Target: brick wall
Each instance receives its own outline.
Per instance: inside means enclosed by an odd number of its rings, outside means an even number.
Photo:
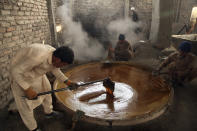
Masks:
[[[47,0],[4,0],[4,2],[1,0],[0,3],[0,108],[4,108],[12,97],[10,89],[9,72],[9,65],[10,59],[18,49],[26,45],[31,44],[35,42],[40,42],[45,41],[46,44],[50,44],[50,33],[48,19]]]
[[[75,0],[73,4],[75,6],[73,7],[74,19],[77,21],[81,21],[82,24],[84,29],[92,36],[97,38],[102,41],[106,41],[105,40],[107,36],[105,28],[109,23],[110,21],[115,20],[124,16],[124,0],[82,0]]]
[[[110,21],[118,19],[124,16],[125,1],[123,0],[108,0],[106,1],[102,0],[98,0],[92,1],[94,0],[74,0],[74,7],[73,11],[74,15],[74,19],[77,21],[81,21],[84,28],[89,34],[101,40],[105,39],[107,35],[106,32],[105,27]],[[137,9],[137,12],[141,21],[144,25],[144,29],[143,30],[147,37],[147,39],[149,34],[151,21],[152,5],[152,0],[137,0],[139,1],[134,0],[130,0],[130,7],[133,6]]]
[[[147,39],[149,38],[149,34],[151,25],[152,15],[152,0],[130,0],[130,8],[133,7],[135,7],[137,13],[139,17],[139,20],[143,23],[144,27],[143,25],[143,31]],[[130,13],[131,15],[131,12]]]

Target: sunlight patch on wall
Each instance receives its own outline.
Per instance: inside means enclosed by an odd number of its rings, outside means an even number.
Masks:
[[[196,22],[197,14],[197,7],[193,7],[190,19],[191,22],[194,23]]]

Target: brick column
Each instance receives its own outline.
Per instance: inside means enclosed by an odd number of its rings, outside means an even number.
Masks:
[[[53,6],[54,8],[53,0],[47,0],[48,12],[49,18],[50,30],[51,34],[51,38],[52,46],[57,47],[59,47],[59,43],[57,41],[56,26],[55,18],[54,14],[54,10]]]

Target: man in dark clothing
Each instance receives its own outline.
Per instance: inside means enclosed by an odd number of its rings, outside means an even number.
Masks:
[[[128,41],[125,40],[125,36],[122,34],[120,34],[119,37],[119,42],[118,40],[117,44],[115,48],[115,52],[114,50],[115,54],[115,60],[120,61],[127,61],[131,59],[132,55],[132,49]]]
[[[134,7],[131,7],[132,16],[132,20],[135,22],[138,22],[139,20],[137,12],[136,12]]]
[[[188,82],[196,77],[196,73],[197,73],[195,68],[194,67],[193,62],[194,64],[194,55],[193,55],[190,53],[191,49],[191,44],[188,42],[182,42],[179,47],[179,52],[174,53],[169,56],[159,67],[158,69],[159,73],[164,67],[167,67],[168,71],[169,79],[173,82],[177,83],[178,84],[183,84],[184,82]]]

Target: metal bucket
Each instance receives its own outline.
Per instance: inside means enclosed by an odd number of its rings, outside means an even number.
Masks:
[[[91,123],[95,123],[101,125],[133,125],[151,120],[161,115],[167,108],[172,100],[173,94],[172,88],[167,84],[159,77],[155,77],[151,75],[150,69],[144,66],[126,62],[120,62],[108,63],[95,62],[91,63],[84,64],[71,68],[64,73],[70,79],[77,82],[86,82],[104,78],[109,77],[115,82],[114,98],[113,101],[109,102],[105,93],[105,89],[102,85],[102,83],[96,83],[92,85],[84,87],[81,87],[74,91],[67,91],[56,93],[56,97],[66,111],[72,113],[78,110],[85,112],[85,116],[84,120]],[[57,80],[54,83],[54,89],[62,88],[66,86]]]

